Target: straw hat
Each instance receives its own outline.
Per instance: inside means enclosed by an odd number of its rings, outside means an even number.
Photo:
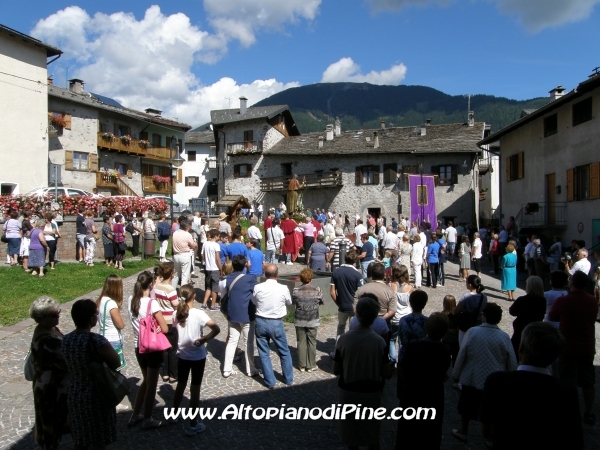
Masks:
[[[221,212],[219,216],[219,220],[223,220],[227,217],[226,213],[222,212]]]

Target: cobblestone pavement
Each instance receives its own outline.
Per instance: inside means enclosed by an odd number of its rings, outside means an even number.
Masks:
[[[304,421],[280,420],[259,421],[251,420],[207,420],[205,432],[194,437],[185,437],[182,423],[155,430],[128,429],[126,423],[131,415],[131,407],[141,375],[133,354],[131,328],[125,315],[125,354],[129,363],[124,372],[134,386],[129,396],[118,406],[119,440],[108,448],[114,449],[159,448],[255,448],[343,448],[338,439],[335,422],[331,420]],[[281,383],[279,359],[272,351],[273,365],[279,380],[275,390],[267,390],[262,384],[262,380],[246,377],[243,373],[242,361],[237,362],[238,374],[226,379],[221,376],[221,363],[223,359],[227,332],[225,319],[218,311],[209,315],[220,324],[222,330],[219,336],[208,344],[208,356],[201,394],[201,407],[218,407],[220,412],[229,404],[263,407],[276,406],[328,407],[337,401],[336,379],[332,374],[332,361],[327,354],[334,349],[336,319],[323,319],[318,332],[317,356],[318,372],[309,373],[294,371],[294,385],[287,387]],[[23,379],[23,360],[30,343],[34,325],[27,321],[16,326],[1,329],[0,341],[0,448],[28,449],[37,447],[32,438],[34,419],[31,385]],[[447,381],[442,449],[481,449],[485,448],[476,423],[471,423],[469,444],[458,442],[451,434],[451,429],[460,427],[460,419],[456,411],[459,392],[451,388],[451,382]],[[465,293],[464,284],[457,281],[458,266],[448,262],[446,269],[448,279],[446,286],[435,289],[424,288],[430,296],[425,313],[440,310],[443,296],[451,293],[458,298]],[[488,267],[484,267],[483,283],[489,288],[486,292],[492,301],[497,301],[505,311],[509,306],[500,290],[498,279],[487,275]],[[162,417],[162,407],[171,404],[175,385],[159,382],[154,417]],[[382,449],[395,448],[396,434],[396,422],[386,420],[382,422],[381,435]],[[383,405],[390,409],[397,406],[395,376],[386,385],[383,395]],[[600,435],[595,427],[584,426],[587,448],[600,448]],[[60,327],[65,334],[75,329],[69,315],[70,304],[64,304]],[[293,325],[285,324],[294,363],[296,360],[296,339]],[[511,317],[506,312],[500,326],[512,335]],[[302,267],[297,263],[292,266],[280,266],[281,273],[298,272]],[[135,276],[124,280],[126,296],[130,295]],[[61,448],[72,448],[71,436],[65,436]],[[203,275],[196,278],[196,286],[203,286]],[[95,298],[100,291],[95,291],[82,297]],[[600,418],[600,398],[596,404]],[[516,296],[524,294],[519,289]]]

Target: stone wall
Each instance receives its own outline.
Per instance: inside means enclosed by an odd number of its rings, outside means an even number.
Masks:
[[[478,192],[476,180],[471,169],[471,155],[467,154],[441,154],[420,156],[408,154],[372,155],[346,155],[342,158],[336,155],[297,157],[269,155],[259,155],[239,156],[231,158],[225,170],[226,176],[226,193],[245,195],[250,200],[263,200],[265,208],[278,206],[284,199],[287,191],[260,192],[260,177],[283,176],[282,164],[292,162],[292,169],[302,182],[302,174],[313,173],[318,170],[328,171],[336,169],[342,172],[343,186],[303,190],[302,195],[302,202],[305,207],[316,208],[326,208],[342,214],[345,210],[352,214],[358,213],[364,218],[370,208],[378,208],[388,219],[397,218],[401,215],[410,216],[410,198],[408,188],[408,178],[401,175],[400,193],[392,193],[393,183],[384,183],[383,164],[397,163],[399,168],[403,165],[414,165],[423,164],[424,174],[430,174],[433,165],[458,165],[458,184],[447,186],[438,186],[435,190],[437,217],[443,220],[473,221],[476,213],[475,206],[475,188]],[[379,185],[355,185],[355,167],[363,165],[380,165]],[[233,164],[245,164],[252,164],[252,175],[248,178],[233,178]],[[403,212],[398,213],[400,204]]]
[[[62,238],[58,239],[57,254],[59,260],[73,260],[77,259],[76,246],[76,217],[72,216],[64,217],[64,221],[59,223],[59,228]],[[101,231],[103,224],[102,220],[99,218],[95,218],[94,221],[98,231],[97,235],[100,239],[96,243],[95,260],[104,260],[104,255],[101,237]],[[5,243],[0,243],[0,264],[6,260],[6,251],[7,247]],[[132,246],[132,239],[130,233],[125,233],[126,237],[126,242],[128,246]]]

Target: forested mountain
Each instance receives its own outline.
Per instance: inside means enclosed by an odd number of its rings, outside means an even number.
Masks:
[[[411,126],[423,124],[427,118],[434,124],[467,122],[468,100],[466,96],[452,96],[432,88],[423,86],[384,86],[365,83],[319,83],[285,90],[257,103],[253,106],[287,104],[290,108],[299,130],[303,133],[323,130],[328,123],[333,123],[337,116],[341,121],[343,130],[378,128],[381,120],[386,120],[386,126]],[[475,120],[490,123],[494,132],[518,119],[523,109],[537,109],[550,101],[549,96],[520,101],[488,95],[472,95],[471,100],[471,109],[475,114]]]

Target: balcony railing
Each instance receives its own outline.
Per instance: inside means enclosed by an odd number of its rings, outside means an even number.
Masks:
[[[166,147],[157,147],[150,144],[146,144],[136,139],[125,140],[120,137],[107,133],[99,132],[97,136],[97,146],[103,148],[116,151],[164,161],[168,161],[171,157],[171,149]]]
[[[107,172],[96,172],[96,186],[100,188],[100,187],[111,188],[116,189],[120,195],[137,196],[137,194],[118,174],[114,175]]]
[[[521,220],[517,220],[519,228],[548,228],[563,229],[567,227],[567,202],[559,202],[549,203],[543,202],[541,203],[528,203],[523,205],[521,210],[517,217]]]
[[[304,185],[304,189],[317,188],[324,188],[343,185],[342,178],[342,173],[338,171],[332,172],[325,172],[305,174],[299,174],[298,177],[299,182]],[[288,176],[261,178],[261,183],[260,185],[261,191],[287,191],[289,182],[292,176],[288,175]]]
[[[250,154],[257,153],[261,153],[263,149],[263,145],[262,141],[246,141],[242,142],[228,143],[227,146],[227,154],[231,156],[236,155]]]
[[[153,180],[152,176],[142,176],[142,188],[145,193],[152,193],[169,195],[171,191],[171,182],[157,182]],[[176,184],[173,184],[173,193],[176,194]]]

